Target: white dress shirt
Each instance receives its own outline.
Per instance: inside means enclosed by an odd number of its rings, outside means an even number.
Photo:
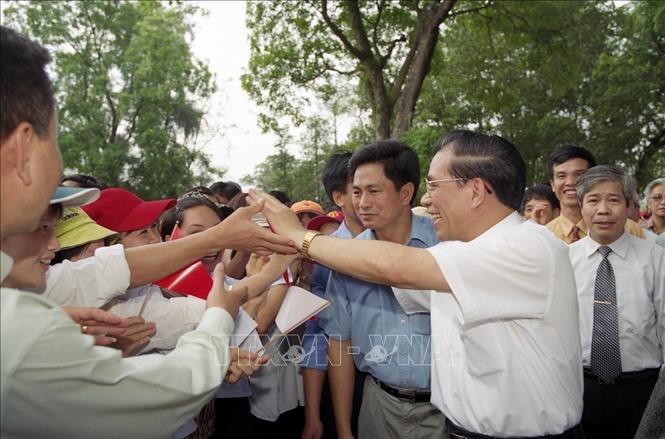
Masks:
[[[62,306],[77,306],[104,307],[105,310],[122,317],[136,316],[141,310],[146,294],[151,294],[142,315],[145,320],[156,324],[156,333],[142,352],[149,352],[154,350],[167,351],[174,349],[180,336],[196,328],[205,310],[205,300],[190,296],[167,299],[163,296],[159,287],[153,284],[127,289],[130,282],[130,272],[122,244],[98,249],[93,257],[74,262],[68,261],[53,266],[47,271],[46,286],[42,295]]]
[[[102,247],[96,250],[94,257],[87,258],[76,262],[67,261],[51,266],[46,274],[46,287],[41,293],[45,297],[63,306],[101,307],[115,297],[124,293],[129,288],[130,280],[130,271],[126,259],[123,246],[118,244],[110,247]]]
[[[228,340],[233,330],[233,318],[222,308],[207,309],[197,329],[181,337],[175,350],[167,355],[151,355],[123,358],[118,350],[94,345],[93,337],[81,333],[80,329],[59,306],[39,295],[2,287],[0,312],[1,340],[0,376],[1,380],[0,437],[66,438],[79,437],[109,438],[125,437],[168,438],[175,430],[197,414],[200,409],[214,394],[223,378],[229,363]],[[5,255],[1,274],[5,275]]]
[[[196,328],[206,308],[206,301],[200,298],[192,296],[165,298],[159,287],[153,284],[149,284],[142,287],[132,288],[125,293],[113,299],[104,309],[121,317],[127,317],[139,315],[147,294],[151,294],[141,316],[148,322],[154,322],[156,326],[156,334],[152,337],[148,346],[141,352],[149,352],[153,350],[168,351],[174,348],[180,336]]]
[[[453,294],[440,292],[431,294],[432,354],[432,402],[455,424],[470,431],[493,436],[533,436],[560,433],[578,424],[581,418],[583,385],[580,345],[577,318],[577,300],[573,275],[566,245],[541,226],[522,221],[518,214],[514,212],[471,242],[443,242],[429,249],[447,280]]]
[[[607,256],[615,275],[622,372],[638,371],[661,366],[665,361],[665,250],[650,242],[625,233],[608,247],[613,251]],[[574,270],[579,300],[580,333],[584,366],[589,366],[593,328],[593,318],[594,294],[596,274],[603,256],[597,251],[601,245],[588,236],[570,245],[570,257]]]

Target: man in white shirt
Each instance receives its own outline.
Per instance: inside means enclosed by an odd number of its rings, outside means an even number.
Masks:
[[[575,438],[582,412],[582,378],[581,353],[577,320],[570,318],[578,313],[574,279],[566,245],[541,226],[522,221],[517,212],[526,182],[526,166],[517,149],[504,138],[459,130],[449,134],[437,143],[426,181],[427,191],[421,202],[432,216],[440,243],[428,249],[419,249],[382,241],[342,240],[305,231],[294,216],[273,199],[267,198],[264,211],[275,231],[293,240],[304,255],[332,269],[366,281],[431,292],[432,352],[432,403],[448,417],[450,437],[530,437]],[[260,202],[264,195],[252,190],[250,199]]]
[[[665,357],[665,252],[657,245],[629,234],[624,228],[634,196],[628,176],[619,167],[597,166],[590,169],[578,178],[576,187],[584,222],[589,226],[589,235],[570,246],[570,258],[574,269],[579,301],[579,313],[584,372],[584,410],[582,422],[586,438],[633,438]]]
[[[0,437],[167,437],[194,415],[213,395],[222,380],[235,353],[228,351],[228,339],[233,330],[233,317],[246,295],[242,291],[226,292],[221,281],[222,271],[217,274],[217,282],[209,297],[206,310],[197,329],[183,336],[172,354],[122,358],[119,351],[94,345],[93,337],[81,333],[81,329],[60,307],[38,295],[7,288],[1,289],[0,346]],[[50,80],[44,68],[51,58],[45,49],[8,28],[0,26],[1,61],[0,68],[0,201],[0,240],[18,233],[34,231],[60,179],[61,161],[56,139],[55,104]],[[272,246],[246,216],[247,210],[219,230],[219,237],[226,235],[229,246],[253,250]],[[11,271],[12,259],[0,251],[0,281]],[[289,242],[281,239],[272,247],[281,248]],[[249,239],[253,244],[243,244],[241,239]],[[256,237],[262,237],[262,245],[257,245]]]

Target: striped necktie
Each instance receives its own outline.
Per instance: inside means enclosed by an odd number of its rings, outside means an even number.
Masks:
[[[603,258],[598,268],[595,282],[593,316],[593,331],[592,335],[590,369],[605,383],[612,383],[620,374],[622,370],[619,340],[618,321],[618,314],[616,300],[616,288],[614,271],[607,257],[612,251],[608,246],[601,246],[598,250]]]

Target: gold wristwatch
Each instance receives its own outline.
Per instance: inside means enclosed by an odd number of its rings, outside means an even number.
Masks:
[[[309,248],[314,238],[323,234],[317,231],[308,230],[305,235],[301,247],[301,255],[307,259],[311,260],[309,253]]]

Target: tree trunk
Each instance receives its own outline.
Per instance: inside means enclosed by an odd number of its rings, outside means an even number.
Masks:
[[[440,4],[429,4],[419,12],[419,16],[412,48],[415,52],[410,65],[406,65],[406,75],[401,89],[395,88],[394,93],[396,106],[395,110],[395,122],[391,133],[393,138],[399,139],[410,129],[418,98],[424,81],[430,70],[431,62],[438,38],[440,25],[445,19],[457,0],[445,0]],[[398,81],[396,87],[402,86]]]

